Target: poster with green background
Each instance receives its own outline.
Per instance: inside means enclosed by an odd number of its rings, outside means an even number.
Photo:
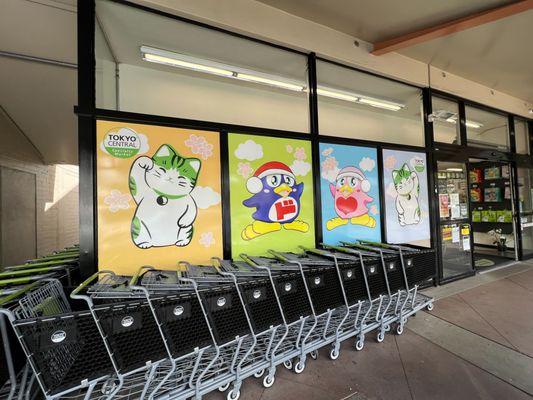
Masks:
[[[228,142],[229,160],[232,256],[236,258],[242,253],[253,255],[266,254],[270,248],[280,251],[298,251],[300,246],[315,246],[314,225],[313,177],[311,161],[311,142],[301,140],[238,134],[229,134]]]

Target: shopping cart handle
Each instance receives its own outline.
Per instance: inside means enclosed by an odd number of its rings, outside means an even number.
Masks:
[[[5,304],[7,304],[13,300],[26,293],[34,288],[40,284],[40,281],[36,281],[14,292],[13,293],[1,298],[0,301],[0,308]]]
[[[155,268],[151,266],[146,265],[140,267],[131,279],[129,283],[129,286],[135,286],[140,276],[146,272],[155,270]]]
[[[78,295],[79,292],[86,287],[93,281],[98,278],[101,274],[110,274],[114,276],[115,276],[115,272],[108,270],[102,270],[96,272],[80,284],[71,292],[70,297],[73,299],[86,299],[86,296],[84,296]]]
[[[275,258],[281,261],[286,262],[291,262],[287,258],[280,253],[276,251],[270,249],[269,251],[268,249],[268,253],[272,254]]]
[[[251,266],[258,266],[249,256],[243,253],[239,254],[239,255],[245,262]]]

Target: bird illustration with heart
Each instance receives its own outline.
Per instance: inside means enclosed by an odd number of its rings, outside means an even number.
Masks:
[[[334,200],[334,206],[337,216],[327,221],[326,227],[329,231],[349,223],[373,228],[377,225],[375,219],[368,214],[369,210],[367,204],[374,200],[368,194],[371,185],[361,170],[352,166],[347,166],[340,170],[335,179],[335,183],[330,183],[330,190]]]

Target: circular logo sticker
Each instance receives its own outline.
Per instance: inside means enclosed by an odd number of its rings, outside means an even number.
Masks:
[[[217,301],[217,305],[220,307],[224,306],[226,303],[226,299],[224,297],[220,297]]]
[[[179,316],[183,314],[184,310],[183,306],[177,306],[175,307],[173,312],[175,316]]]
[[[129,158],[135,156],[139,151],[141,147],[140,139],[136,132],[129,128],[120,128],[120,129],[107,132],[103,141],[103,145],[107,152],[111,155],[118,158]]]
[[[121,321],[121,325],[124,327],[128,327],[132,326],[134,322],[134,318],[131,316],[125,316]]]
[[[254,290],[253,294],[253,298],[256,299],[260,298],[261,296],[261,291],[259,289],[255,289],[257,290]]]
[[[411,166],[418,172],[423,172],[425,168],[425,160],[421,157],[416,156],[411,159]]]
[[[66,339],[66,332],[62,330],[57,330],[59,331],[55,331],[51,336],[51,340],[52,342],[57,344],[62,342],[62,341]]]

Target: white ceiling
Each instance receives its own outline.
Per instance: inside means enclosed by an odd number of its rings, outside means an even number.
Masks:
[[[77,102],[77,69],[73,68],[0,56],[0,105],[42,155],[45,163],[56,163],[77,164],[77,122],[72,108]],[[0,0],[0,51],[19,54],[74,64],[77,64],[76,14],[73,6],[75,0]]]
[[[533,35],[533,10],[511,17],[405,49],[401,53],[457,75],[475,81],[492,88],[525,100],[533,101],[533,52],[531,42]],[[388,0],[257,0],[264,3],[301,17],[349,34],[358,38],[372,43],[393,38],[420,29],[434,26],[441,23],[513,2],[509,0],[412,0],[406,1]]]

